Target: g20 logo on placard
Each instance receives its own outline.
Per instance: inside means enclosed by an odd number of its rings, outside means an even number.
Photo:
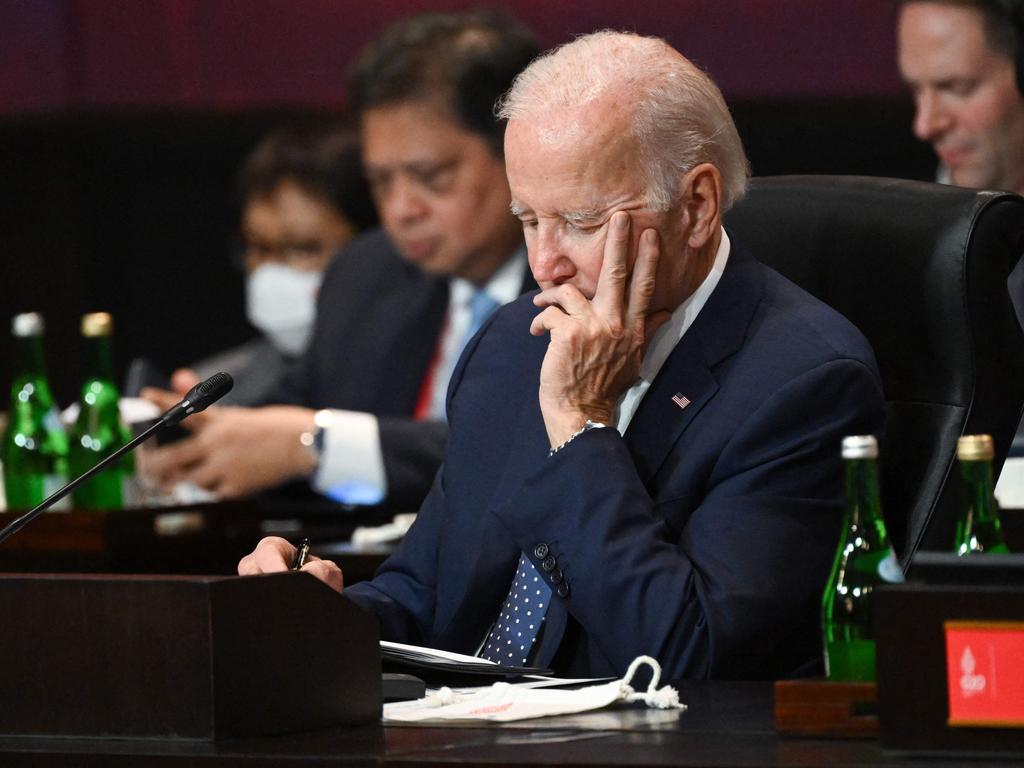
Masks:
[[[946,645],[946,664],[949,711],[948,725],[962,727],[1024,727],[1024,622],[1007,621],[948,620],[943,622]]]
[[[962,673],[959,680],[961,694],[965,697],[970,697],[983,692],[986,686],[986,679],[984,675],[975,673],[976,667],[976,660],[971,650],[970,646],[966,646],[961,656],[960,662],[960,666]]]

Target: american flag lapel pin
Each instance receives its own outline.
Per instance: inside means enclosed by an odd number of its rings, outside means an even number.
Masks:
[[[691,402],[689,398],[685,396],[681,393],[677,392],[672,398],[672,401],[681,409],[685,409]]]

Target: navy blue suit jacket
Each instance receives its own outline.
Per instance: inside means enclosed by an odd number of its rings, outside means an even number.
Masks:
[[[635,655],[650,654],[660,661],[669,679],[713,677],[777,678],[808,669],[821,655],[819,603],[837,543],[842,509],[841,437],[850,434],[880,433],[883,427],[883,395],[872,351],[860,333],[840,315],[734,246],[720,283],[649,389],[624,437],[611,428],[588,431],[552,457],[538,404],[538,377],[548,338],[531,336],[528,327],[537,310],[527,295],[500,311],[467,347],[449,388],[450,437],[442,467],[410,533],[372,581],[351,586],[345,594],[380,617],[383,637],[474,654],[509,590],[519,552],[526,552],[539,568],[535,545],[544,542],[555,556],[569,594],[553,598],[534,662],[570,674],[621,675]],[[692,401],[684,409],[672,401],[677,392]]]

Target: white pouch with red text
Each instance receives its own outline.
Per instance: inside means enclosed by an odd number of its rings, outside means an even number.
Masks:
[[[619,702],[643,702],[652,708],[685,710],[685,705],[679,702],[678,692],[670,686],[657,687],[661,672],[659,663],[649,656],[639,656],[630,666],[623,679],[569,690],[556,690],[502,682],[468,692],[455,691],[445,687],[416,701],[385,704],[383,716],[384,722],[411,722],[464,720],[502,722],[599,710]],[[651,681],[646,691],[636,692],[630,684],[640,665],[647,665],[652,669]]]

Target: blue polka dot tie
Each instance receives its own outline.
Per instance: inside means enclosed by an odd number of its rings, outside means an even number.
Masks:
[[[512,586],[499,615],[485,643],[480,655],[499,664],[514,666],[525,666],[541,628],[552,593],[550,586],[539,574],[532,562],[523,554],[520,558]]]

